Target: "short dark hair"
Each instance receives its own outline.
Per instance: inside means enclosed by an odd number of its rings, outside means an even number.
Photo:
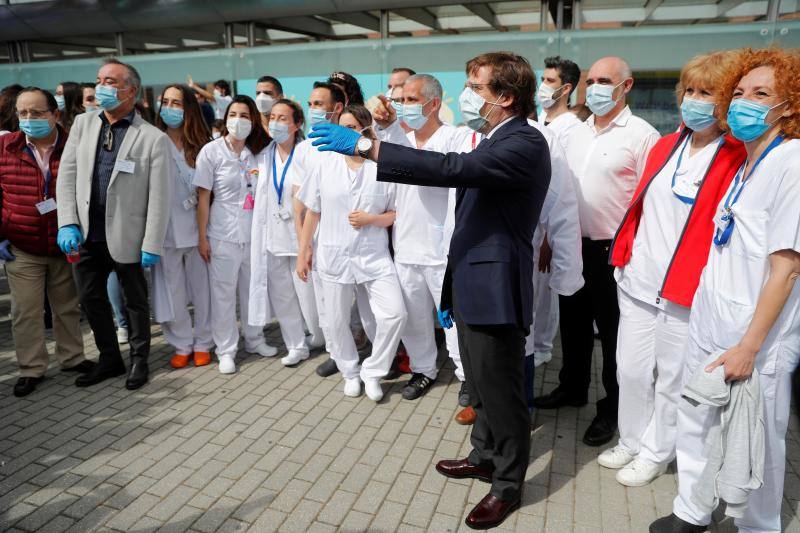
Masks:
[[[536,86],[535,75],[527,59],[512,52],[490,52],[475,57],[467,62],[465,71],[467,75],[474,73],[481,67],[490,67],[492,71],[492,79],[489,85],[495,94],[513,97],[513,102],[509,109],[517,116],[527,118],[535,106],[534,97]]]
[[[363,92],[359,83],[355,77],[348,73],[340,71],[334,71],[327,80],[330,84],[341,85],[346,96],[348,105],[364,105],[364,99]]]
[[[39,92],[45,96],[47,104],[47,107],[50,112],[54,112],[58,110],[58,105],[53,94],[49,91],[35,86],[30,86],[23,89],[17,94],[17,99],[21,94],[28,93]]]
[[[283,95],[283,89],[282,85],[278,79],[269,75],[265,75],[258,78],[257,83],[270,83],[275,86],[279,94]]]
[[[226,93],[223,95],[227,96],[231,95],[231,88],[229,83],[225,80],[221,79],[214,82],[214,87],[218,87],[224,91]]]
[[[0,92],[0,130],[5,130],[13,132],[18,130],[18,121],[16,115],[15,103],[19,92],[23,90],[22,86],[18,84],[13,84],[3,88]]]
[[[416,73],[413,69],[406,67],[396,67],[398,68],[393,68],[391,72],[392,74],[400,72],[406,72],[411,76],[416,74]]]
[[[572,87],[570,94],[576,89],[581,75],[580,69],[577,64],[570,60],[561,58],[560,56],[553,56],[545,59],[545,68],[551,68],[556,70],[563,84],[570,83]]]
[[[332,83],[320,81],[316,81],[313,86],[313,89],[322,88],[327,89],[330,91],[332,99],[334,103],[342,103],[343,107],[345,104],[346,96],[340,87]]]
[[[95,83],[87,82],[84,82],[80,83],[81,88],[84,89],[89,88],[94,89],[96,88],[96,84]]]

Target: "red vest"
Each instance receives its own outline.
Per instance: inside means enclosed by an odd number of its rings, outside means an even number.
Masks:
[[[713,218],[719,203],[746,157],[744,144],[727,134],[722,144],[717,150],[708,168],[667,269],[659,296],[680,305],[690,307],[703,270],[707,262],[714,230]],[[610,254],[610,263],[618,268],[624,266],[630,261],[635,237],[643,210],[644,197],[652,181],[674,154],[691,130],[684,127],[681,131],[662,137],[650,151],[642,179],[638,185],[630,205],[615,236]]]
[[[61,254],[56,244],[56,237],[58,229],[56,210],[44,215],[40,215],[35,205],[44,199],[45,179],[33,155],[28,151],[25,134],[20,131],[0,137],[0,230],[0,240],[8,239],[14,247],[31,254],[43,256],[57,256]],[[49,161],[49,168],[52,178],[49,184],[48,197],[55,198],[56,180],[62,152],[67,138],[65,131],[59,127],[58,140]]]

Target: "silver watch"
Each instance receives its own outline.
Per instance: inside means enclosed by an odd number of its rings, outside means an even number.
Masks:
[[[368,158],[370,152],[373,146],[373,142],[371,139],[362,136],[357,142],[356,146],[356,150],[358,155],[363,158]]]

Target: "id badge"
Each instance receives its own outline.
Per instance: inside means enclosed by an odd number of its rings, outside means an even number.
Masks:
[[[243,205],[243,209],[246,210],[253,210],[254,208],[254,199],[252,195],[252,193],[248,193],[244,201]]]
[[[194,194],[192,194],[183,201],[183,206],[185,210],[190,210],[195,207],[198,203],[197,196]]]
[[[699,187],[695,183],[688,180],[681,180],[676,182],[672,189],[677,196],[685,198],[695,200],[699,189]]]
[[[54,198],[49,198],[36,204],[35,204],[38,211],[40,215],[44,215],[51,212],[56,210],[57,206],[56,202]]]
[[[277,214],[280,219],[284,221],[291,219],[291,212],[287,209],[281,209]]]
[[[720,208],[714,217],[714,222],[716,229],[722,232],[728,227],[731,222],[733,215],[730,209]]]

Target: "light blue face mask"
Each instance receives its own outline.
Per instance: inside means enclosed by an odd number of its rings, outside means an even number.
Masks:
[[[782,105],[787,101],[783,101],[771,107],[743,98],[737,98],[732,101],[729,108],[727,116],[727,122],[733,136],[738,139],[744,142],[750,142],[762,136],[775,122],[781,118],[779,115],[774,121],[767,123],[765,119],[771,110]]]
[[[117,88],[112,86],[97,84],[95,90],[95,97],[99,106],[106,110],[113,110],[123,102],[117,98]]]
[[[402,120],[404,108],[403,104],[399,102],[392,101],[391,104],[397,115],[398,120]]]
[[[467,126],[474,131],[480,131],[488,122],[487,118],[502,97],[502,93],[495,102],[491,103],[491,107],[484,118],[480,113],[481,109],[487,101],[473,90],[469,87],[465,87],[459,98],[459,108]]]
[[[183,123],[184,117],[184,110],[179,108],[165,107],[161,107],[159,114],[166,125],[170,128],[178,128]]]
[[[427,122],[428,116],[423,114],[423,107],[429,103],[432,99],[422,104],[403,104],[402,119],[406,125],[414,130],[421,129]]]
[[[309,125],[313,127],[315,124],[329,123],[333,112],[328,112],[323,109],[317,109],[313,108],[309,110]]]
[[[706,129],[717,122],[714,114],[715,104],[712,102],[707,102],[694,99],[685,96],[681,105],[681,114],[684,124],[693,131],[701,131]]]
[[[54,95],[54,97],[56,101],[58,109],[63,111],[65,108],[65,97],[62,95]]]
[[[269,135],[277,144],[281,144],[286,141],[289,137],[288,124],[282,123],[278,123],[274,121],[270,121],[268,129],[269,129]]]
[[[19,127],[21,131],[31,138],[36,139],[40,139],[48,136],[52,132],[53,127],[47,119],[19,119]]]
[[[625,80],[618,84],[613,86],[596,83],[592,84],[586,91],[586,104],[596,116],[603,116],[609,113],[616,105],[619,99],[613,100],[613,93],[616,88],[623,84]]]

